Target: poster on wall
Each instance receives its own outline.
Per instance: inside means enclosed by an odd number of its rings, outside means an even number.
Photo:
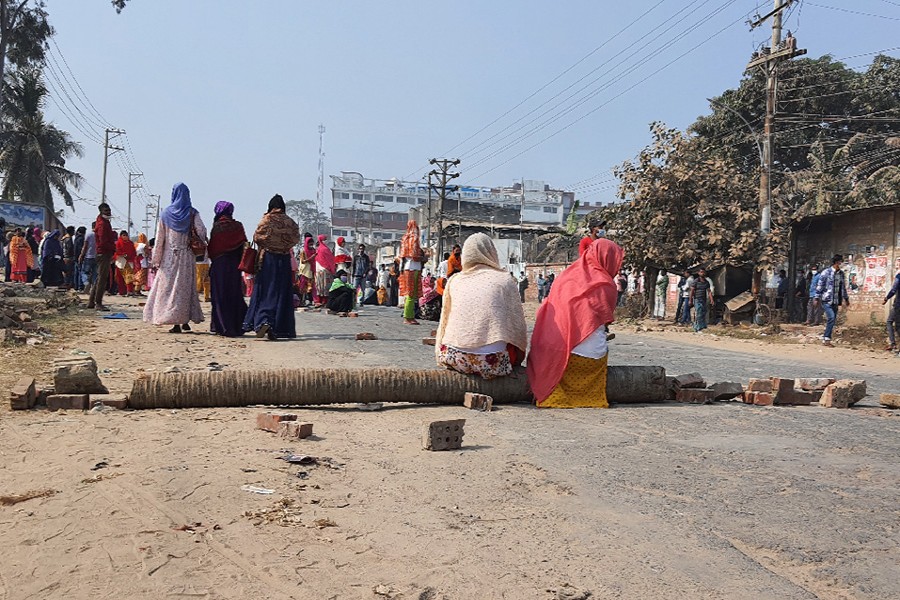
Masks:
[[[865,258],[866,268],[863,290],[865,292],[871,292],[886,291],[887,287],[887,276],[888,260],[887,256],[874,256]]]
[[[45,219],[44,208],[39,206],[14,202],[0,202],[0,216],[5,220],[8,225],[13,225],[23,227],[30,225],[40,225],[42,228],[46,226]]]

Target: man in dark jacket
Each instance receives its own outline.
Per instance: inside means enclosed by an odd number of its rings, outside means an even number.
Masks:
[[[354,287],[357,289],[365,290],[365,284],[366,276],[371,266],[371,260],[365,252],[365,245],[361,244],[358,247],[357,253],[353,258],[352,268],[353,266]]]
[[[75,229],[72,225],[65,228],[65,233],[61,240],[64,276],[64,284],[70,288],[74,288],[75,262],[75,254],[73,237],[75,233]]]

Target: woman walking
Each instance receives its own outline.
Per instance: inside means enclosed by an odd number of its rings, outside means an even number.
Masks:
[[[425,256],[420,244],[420,230],[415,220],[408,220],[407,230],[402,239],[400,257],[403,262],[399,283],[399,293],[405,300],[403,313],[404,323],[410,325],[419,325],[416,316],[418,301],[422,294],[421,283],[421,272]]]
[[[46,237],[41,246],[41,281],[46,286],[59,286],[64,283],[63,268],[63,249],[60,240],[60,230],[55,230],[45,235]]]
[[[251,300],[243,325],[244,331],[255,331],[258,338],[266,337],[270,340],[296,337],[293,297],[293,286],[291,264],[291,252],[300,239],[299,226],[285,214],[285,203],[281,195],[276,194],[269,203],[268,212],[264,215],[255,232],[254,239],[260,250],[260,266],[255,276]]]
[[[316,251],[315,285],[318,296],[317,306],[325,306],[336,269],[336,264],[334,255],[325,242],[328,237],[320,233],[318,237],[318,245]]]
[[[170,333],[190,332],[191,328],[188,322],[201,323],[204,318],[195,286],[196,282],[195,266],[196,257],[191,246],[192,233],[197,238],[205,241],[207,237],[206,229],[197,210],[192,207],[189,188],[183,183],[178,183],[173,188],[171,204],[161,214],[150,266],[156,273],[153,284],[144,309],[143,320],[156,325],[172,325]]]
[[[135,289],[134,282],[134,275],[137,262],[137,254],[135,245],[130,239],[127,231],[122,230],[116,242],[116,251],[113,259],[116,266],[116,283],[119,295],[133,297]]]
[[[244,228],[240,222],[233,219],[234,205],[229,202],[221,201],[216,204],[214,222],[211,232],[207,251],[211,262],[209,273],[211,289],[211,332],[227,337],[237,337],[244,334],[243,325],[247,310],[247,305],[243,296],[241,273],[238,269],[247,240]]]
[[[607,238],[598,238],[590,244],[578,260],[560,274],[550,293],[538,310],[528,358],[527,369],[529,384],[539,407],[571,408],[586,407],[607,408],[606,387],[608,353],[607,336],[607,325],[612,322],[617,299],[617,288],[613,277],[621,269],[623,250]]]

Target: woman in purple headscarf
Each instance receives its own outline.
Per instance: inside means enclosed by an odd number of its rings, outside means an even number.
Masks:
[[[247,310],[247,305],[243,296],[242,280],[239,266],[247,239],[243,225],[232,218],[234,207],[231,202],[221,201],[215,205],[215,215],[207,251],[211,262],[210,273],[212,313],[211,318],[211,332],[228,337],[237,337],[244,334],[243,323]]]
[[[63,261],[62,257],[63,251],[60,239],[60,230],[53,230],[44,241],[41,248],[41,281],[46,286],[59,286],[63,284]]]
[[[158,325],[172,325],[169,333],[179,333],[192,330],[188,322],[201,323],[204,318],[196,290],[195,257],[190,245],[192,229],[201,240],[206,240],[207,232],[198,212],[192,207],[189,189],[184,183],[178,183],[173,188],[171,204],[161,214],[151,261],[151,268],[156,274],[144,311],[143,320]]]

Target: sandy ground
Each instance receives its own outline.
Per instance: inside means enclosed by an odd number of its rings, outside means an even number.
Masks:
[[[897,483],[900,478],[900,418],[882,409],[761,408],[729,403],[712,406],[648,405],[601,411],[540,411],[528,406],[507,406],[486,415],[461,408],[401,405],[370,413],[353,406],[296,410],[315,425],[315,437],[291,444],[253,427],[258,409],[119,411],[99,413],[0,410],[0,496],[48,489],[54,494],[0,508],[0,598],[288,598],[519,599],[591,596],[595,598],[900,598]],[[113,303],[135,319],[108,322],[86,314],[90,327],[37,348],[6,352],[0,386],[31,358],[87,351],[96,357],[112,390],[125,392],[138,371],[203,368],[213,361],[231,368],[311,366],[399,366],[432,368],[431,349],[420,342],[433,326],[405,327],[391,309],[364,309],[359,319],[341,319],[318,313],[298,313],[298,341],[272,343],[253,339],[225,341],[203,333],[175,336],[140,323],[136,301]],[[900,389],[894,358],[838,349],[824,356],[816,347],[774,346],[682,333],[631,333],[623,326],[610,355],[614,364],[663,364],[671,372],[700,371],[712,378],[745,380],[759,374],[866,373],[872,389]],[[434,454],[421,450],[422,423],[439,418],[467,418],[465,449]],[[286,449],[320,458],[316,466],[290,465],[278,458]],[[356,342],[355,332],[375,332],[379,341]],[[274,491],[268,496],[241,490],[247,484]]]

